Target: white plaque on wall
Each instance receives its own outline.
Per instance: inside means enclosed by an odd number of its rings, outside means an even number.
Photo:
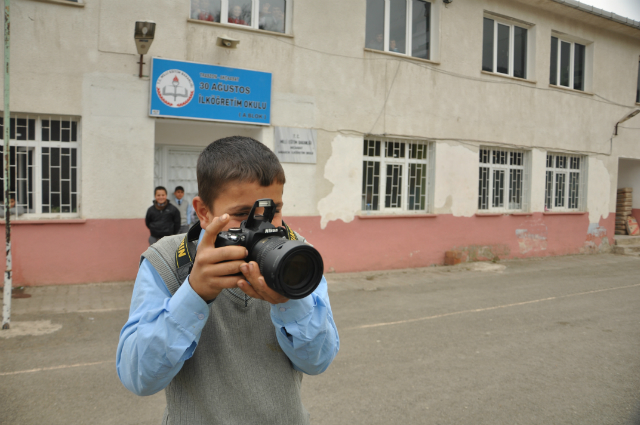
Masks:
[[[304,129],[284,127],[275,127],[274,150],[280,162],[301,163],[316,163],[316,155],[317,131],[313,129]]]

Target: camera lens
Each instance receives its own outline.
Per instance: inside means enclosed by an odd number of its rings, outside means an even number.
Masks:
[[[283,266],[284,271],[282,277],[282,283],[287,286],[293,288],[298,287],[306,281],[309,276],[309,270],[313,270],[313,264],[310,258],[304,253],[296,253],[288,258],[286,263]]]
[[[262,239],[251,249],[250,255],[258,264],[260,270],[270,288],[284,296],[291,299],[301,299],[311,294],[317,287],[322,279],[322,275],[324,267],[321,255],[316,249],[302,242],[273,236]]]

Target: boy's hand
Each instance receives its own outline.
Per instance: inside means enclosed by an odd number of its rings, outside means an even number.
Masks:
[[[289,299],[285,297],[269,288],[260,272],[258,264],[252,260],[251,262],[241,265],[240,269],[247,281],[243,280],[237,281],[237,286],[246,294],[253,298],[261,299],[273,304],[285,303]]]
[[[214,244],[218,234],[222,231],[229,220],[228,214],[224,214],[220,217],[216,217],[205,230],[202,240],[198,248],[196,259],[189,278],[189,282],[194,291],[206,301],[214,300],[223,289],[237,287],[238,277],[240,273],[240,266],[247,264],[243,260],[248,254],[247,248],[240,246],[231,246],[215,248]]]

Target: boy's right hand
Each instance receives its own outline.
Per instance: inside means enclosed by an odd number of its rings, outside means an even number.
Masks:
[[[197,251],[197,255],[189,278],[189,282],[194,291],[206,301],[214,300],[223,289],[237,287],[238,278],[241,274],[240,266],[247,263],[243,260],[249,254],[244,246],[229,246],[217,248],[214,245],[218,234],[222,231],[229,221],[229,214],[224,214],[220,217],[216,217],[206,229]]]

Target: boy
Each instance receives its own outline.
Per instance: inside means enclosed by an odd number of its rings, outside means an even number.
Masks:
[[[180,212],[171,204],[167,198],[167,190],[162,186],[157,186],[154,191],[155,199],[152,206],[147,211],[145,222],[150,231],[149,246],[166,236],[174,235],[178,233],[180,229]]]
[[[240,226],[257,199],[270,198],[280,207],[272,223],[282,227],[282,196],[285,179],[284,171],[273,153],[258,141],[247,137],[234,136],[213,142],[200,155],[197,166],[199,196],[192,202],[203,230],[199,231],[196,224],[188,234],[166,238],[147,250],[143,255],[133,294],[129,318],[120,335],[116,366],[121,382],[137,395],[151,395],[166,387],[167,406],[162,424],[250,424],[297,425],[309,423],[309,415],[302,404],[300,392],[302,373],[319,374],[329,366],[339,349],[339,337],[334,323],[324,277],[314,293],[301,300],[289,300],[267,287],[256,262],[246,263],[247,250],[242,246],[214,247],[216,236],[221,231]],[[198,242],[197,254],[189,274],[182,279],[183,267],[177,268],[177,250],[184,240]]]
[[[190,217],[191,210],[188,199],[184,199],[184,188],[181,186],[177,186],[174,191],[175,202],[176,206],[180,213],[180,223],[181,225],[178,233],[186,233],[190,226],[191,222]]]

